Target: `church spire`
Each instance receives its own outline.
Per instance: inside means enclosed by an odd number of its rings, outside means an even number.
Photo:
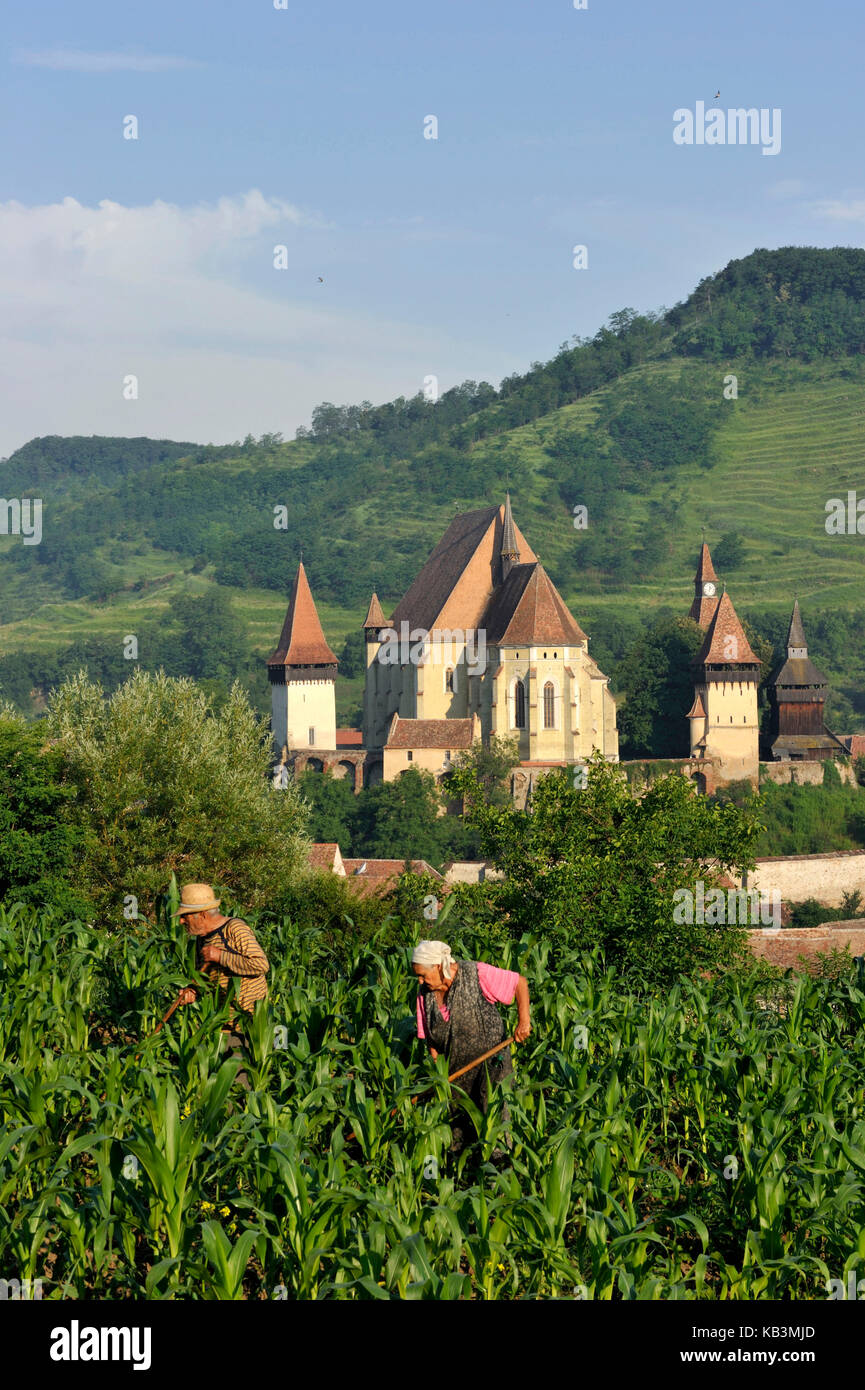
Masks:
[[[797,598],[795,600],[787,637],[787,655],[789,659],[807,658],[808,654],[806,640]]]
[[[695,589],[694,596],[688,616],[706,630],[715,614],[718,605],[717,584],[717,577],[714,570],[708,545],[703,541],[700,552],[694,581]]]
[[[504,518],[501,550],[502,582],[504,582],[513,567],[519,564],[519,549],[512,515],[510,497],[507,491],[504,512]]]

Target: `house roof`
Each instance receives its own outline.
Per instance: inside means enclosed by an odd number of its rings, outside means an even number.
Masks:
[[[311,868],[319,870],[329,870],[337,873],[341,872],[343,864],[340,853],[338,843],[334,842],[313,843],[309,852],[308,861]]]
[[[336,665],[338,659],[326,642],[302,562],[299,563],[284,624],[277,649],[268,659],[267,666],[280,666]]]
[[[346,886],[359,896],[364,897],[384,894],[396,885],[399,878],[406,870],[406,861],[393,859],[383,860],[347,859],[343,861],[346,875]],[[444,877],[423,860],[411,860],[410,871],[417,874],[427,873],[444,884]]]
[[[686,718],[706,718],[706,713],[700,693],[698,691]]]
[[[406,719],[395,714],[385,746],[390,749],[430,749],[471,748],[473,740],[473,718],[431,719]]]
[[[337,748],[362,747],[363,743],[363,734],[362,730],[346,728],[336,728],[336,744]]]
[[[751,649],[729,597],[725,592],[719,601],[702,646],[696,658],[696,664],[741,666],[751,664],[759,668],[760,662]]]

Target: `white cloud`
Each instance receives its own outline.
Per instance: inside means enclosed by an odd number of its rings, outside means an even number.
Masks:
[[[805,191],[805,182],[799,179],[785,179],[770,185],[767,190],[769,196],[776,199],[781,199],[799,196]]]
[[[57,70],[93,73],[122,71],[159,72],[203,66],[198,60],[172,55],[143,55],[115,52],[99,52],[60,48],[15,54],[15,61],[20,64]]]
[[[860,197],[847,200],[839,199],[827,199],[818,201],[812,205],[812,211],[817,215],[840,221],[853,222],[865,222],[865,198]]]
[[[0,407],[0,457],[34,436],[49,434],[137,434],[216,442],[277,429],[290,437],[320,401],[380,400],[421,389],[423,377],[446,361],[456,373],[470,351],[414,326],[340,308],[334,276],[319,286],[300,241],[325,224],[290,203],[256,191],[188,207],[160,202],[133,208],[108,200],[90,208],[70,197],[49,206],[0,205],[0,296],[4,304],[0,349],[9,395]],[[139,378],[139,400],[124,401],[121,386],[127,373]],[[273,245],[288,246],[290,270],[273,270]]]

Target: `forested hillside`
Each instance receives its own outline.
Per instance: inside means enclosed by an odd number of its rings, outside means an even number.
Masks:
[[[379,406],[322,404],[294,442],[272,434],[224,446],[96,438],[35,439],[0,464],[1,495],[43,498],[43,537],[39,546],[0,536],[0,575],[4,596],[0,642],[0,695],[35,710],[49,685],[82,663],[111,687],[130,671],[122,638],[136,635],[141,665],[210,680],[217,697],[237,673],[264,709],[268,695],[261,658],[274,647],[300,549],[329,639],[339,653],[351,633],[339,687],[340,718],[353,714],[360,686],[356,632],[373,587],[388,610],[408,585],[456,512],[500,501],[509,485],[518,522],[593,641],[592,653],[626,696],[625,673],[638,667],[633,649],[655,622],[687,613],[702,528],[738,609],[776,648],[795,593],[799,597],[814,657],[836,684],[833,712],[838,728],[865,722],[864,536],[826,534],[826,501],[865,487],[862,466],[865,383],[865,251],[792,248],[756,252],[702,281],[687,301],[660,313],[615,312],[593,338],[565,342],[551,359],[499,384],[465,382],[432,402],[420,395]],[[585,529],[573,525],[577,506],[588,508]]]

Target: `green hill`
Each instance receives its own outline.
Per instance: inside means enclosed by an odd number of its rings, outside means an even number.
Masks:
[[[834,714],[841,728],[865,717],[865,536],[826,534],[826,502],[855,488],[865,498],[862,446],[865,411],[865,251],[787,248],[755,252],[701,282],[689,299],[662,315],[619,310],[593,338],[564,343],[555,357],[499,384],[467,382],[432,403],[419,396],[376,407],[321,405],[294,442],[272,435],[220,447],[119,439],[35,439],[0,464],[1,495],[43,498],[43,542],[25,547],[18,536],[0,536],[0,576],[4,597],[0,644],[0,691],[22,704],[78,662],[111,685],[131,669],[121,653],[125,635],[139,635],[140,661],[212,680],[215,694],[234,671],[243,675],[263,709],[268,697],[261,659],[275,646],[300,548],[329,640],[338,652],[361,620],[373,586],[388,611],[409,584],[455,512],[500,500],[509,485],[518,522],[594,643],[593,652],[612,675],[626,645],[656,616],[687,612],[701,533],[729,564],[716,566],[738,609],[777,644],[794,595],[799,596],[814,657],[837,686]],[[340,718],[351,713],[362,684],[358,678],[338,683]],[[576,505],[588,507],[588,527],[573,527]],[[285,530],[273,526],[276,507],[288,509]],[[197,611],[186,599],[208,598]]]

